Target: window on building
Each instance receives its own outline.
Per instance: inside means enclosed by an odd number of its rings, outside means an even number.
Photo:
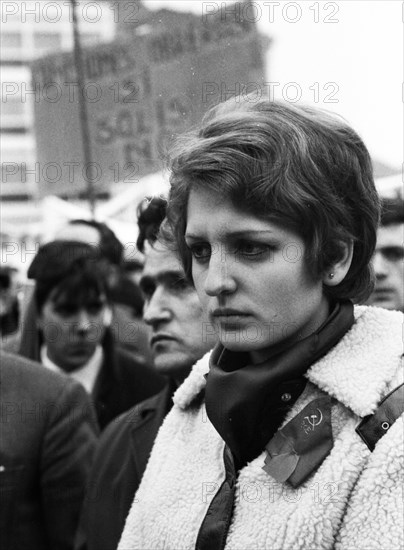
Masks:
[[[21,48],[22,44],[22,36],[20,33],[16,32],[11,32],[3,31],[0,36],[0,40],[1,46],[2,48],[11,49],[16,49]]]
[[[47,51],[60,50],[62,45],[62,38],[60,34],[56,33],[50,33],[38,32],[34,34],[34,46],[35,50],[40,50],[42,54]]]
[[[1,179],[1,183],[6,184],[17,184],[28,185],[34,183],[38,178],[38,169],[35,164],[32,151],[28,149],[16,149],[12,151],[1,151],[2,161],[0,165]]]
[[[18,93],[17,95],[13,96],[10,95],[1,99],[6,99],[6,101],[1,100],[0,104],[1,114],[3,116],[10,116],[21,115],[25,113],[25,104],[21,100],[21,98]]]
[[[21,96],[17,94],[7,96],[5,101],[0,101],[0,110],[2,123],[1,126],[4,131],[20,128],[24,128],[28,126],[28,114],[26,108],[26,104],[21,101]]]
[[[82,41],[83,45],[88,46],[94,45],[100,42],[100,37],[98,33],[82,33],[81,36]]]

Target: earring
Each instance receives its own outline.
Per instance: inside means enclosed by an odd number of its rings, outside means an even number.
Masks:
[[[329,274],[329,278],[332,279],[334,278],[334,273],[332,272],[330,273]]]

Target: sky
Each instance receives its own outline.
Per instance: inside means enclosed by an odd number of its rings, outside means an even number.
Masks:
[[[261,32],[272,39],[267,55],[265,80],[270,84],[275,99],[291,99],[334,111],[343,116],[361,135],[374,158],[399,169],[403,162],[403,29],[404,7],[400,0],[341,0],[333,2],[306,0],[298,2],[258,0],[247,16],[256,21]],[[196,0],[144,0],[149,9],[171,8],[201,14],[220,9],[225,2],[216,2]]]

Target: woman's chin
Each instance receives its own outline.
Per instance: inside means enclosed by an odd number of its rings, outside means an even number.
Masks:
[[[230,351],[237,352],[250,352],[258,350],[265,347],[264,343],[243,341],[240,339],[238,340],[230,335],[220,335],[220,341],[223,346]]]

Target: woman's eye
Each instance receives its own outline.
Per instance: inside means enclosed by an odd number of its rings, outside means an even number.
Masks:
[[[200,261],[205,261],[209,259],[211,254],[211,248],[209,244],[205,243],[198,243],[194,244],[189,247],[192,255],[195,260]]]
[[[245,241],[238,243],[236,250],[236,254],[247,257],[257,257],[262,255],[270,251],[271,247],[266,244]]]

